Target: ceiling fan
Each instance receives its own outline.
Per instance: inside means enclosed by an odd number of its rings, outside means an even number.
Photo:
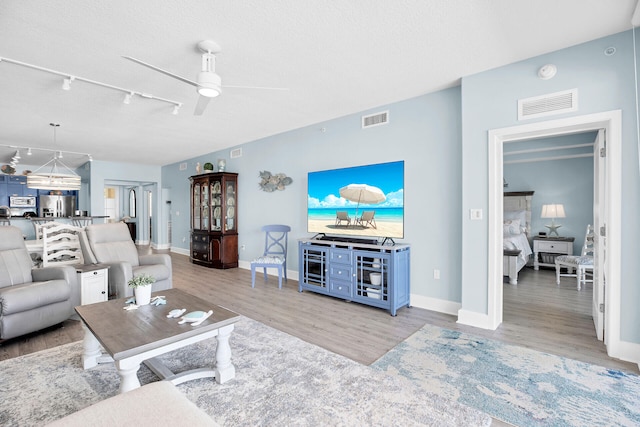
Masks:
[[[124,58],[169,76],[196,87],[199,96],[194,115],[202,115],[210,99],[220,95],[223,87],[228,88],[256,89],[279,90],[289,90],[286,88],[247,86],[234,86],[222,85],[221,77],[215,72],[215,55],[221,51],[221,47],[216,42],[209,40],[204,40],[197,44],[198,49],[203,52],[202,57],[202,69],[198,74],[196,81],[191,80],[132,57],[128,56],[122,56]]]

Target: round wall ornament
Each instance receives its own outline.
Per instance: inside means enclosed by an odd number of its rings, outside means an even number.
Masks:
[[[266,192],[273,192],[277,190],[281,191],[285,190],[285,187],[293,182],[292,178],[288,177],[283,173],[272,174],[271,172],[267,171],[260,171],[259,176],[261,179],[259,185],[261,189]]]

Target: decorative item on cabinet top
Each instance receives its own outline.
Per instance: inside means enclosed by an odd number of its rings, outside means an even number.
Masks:
[[[283,173],[278,173],[273,175],[268,171],[260,171],[259,175],[261,179],[259,184],[261,189],[266,192],[272,192],[276,190],[284,191],[287,185],[289,185],[293,182],[292,178],[288,177]]]

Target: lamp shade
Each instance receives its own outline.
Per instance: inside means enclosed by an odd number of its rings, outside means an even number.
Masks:
[[[563,204],[548,204],[542,206],[541,218],[564,218],[566,217]]]

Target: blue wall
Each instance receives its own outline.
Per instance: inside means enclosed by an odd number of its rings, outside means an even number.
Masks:
[[[230,159],[227,150],[187,160],[187,170],[180,171],[181,162],[163,167],[162,181],[171,194],[173,247],[188,254],[189,218],[189,176],[195,174],[195,164],[227,158],[227,171],[239,172],[239,200],[238,209],[239,245],[247,248],[239,253],[241,261],[249,261],[261,253],[264,239],[260,232],[260,226],[270,223],[284,223],[292,227],[288,267],[293,270],[298,270],[297,239],[313,235],[306,232],[307,172],[400,160],[405,160],[405,239],[396,241],[412,244],[412,264],[411,279],[412,293],[446,301],[461,302],[459,257],[462,237],[459,222],[461,184],[460,179],[461,142],[460,137],[460,87],[442,91],[255,141],[242,146],[243,157]],[[284,173],[294,181],[283,191],[267,193],[260,190],[258,172]],[[389,125],[361,129],[361,115],[389,109]],[[433,269],[441,270],[441,280],[433,280]]]
[[[579,110],[552,119],[620,109],[623,111],[621,340],[640,344],[640,316],[636,304],[640,301],[640,287],[636,285],[640,264],[637,264],[635,247],[639,235],[637,213],[640,210],[640,188],[635,114],[633,51],[630,31],[463,78],[461,86],[243,144],[241,158],[229,159],[228,151],[216,152],[162,167],[163,191],[171,201],[173,249],[188,254],[189,241],[189,176],[195,174],[195,163],[227,158],[227,171],[239,172],[239,205],[238,206],[239,245],[247,248],[240,252],[240,261],[250,261],[262,248],[261,226],[268,223],[285,223],[292,226],[292,240],[311,236],[306,232],[306,172],[365,164],[405,160],[405,242],[412,245],[411,294],[461,304],[464,310],[487,315],[488,231],[487,215],[480,221],[469,221],[468,213],[472,207],[488,212],[488,130],[523,124],[517,120],[516,100],[576,88],[579,90]],[[283,192],[265,193],[258,188],[258,173],[264,169],[293,177],[294,182]],[[551,199],[555,179],[571,182],[575,175],[566,173],[553,179],[551,176],[539,177],[534,187],[536,204]],[[360,129],[360,116],[389,109],[390,124],[365,130]],[[546,81],[537,78],[538,67],[551,62],[558,67],[558,75]],[[583,225],[573,225],[574,218],[566,218],[562,231],[578,237],[584,234]],[[563,196],[572,206],[588,203],[570,198],[583,190],[563,188]],[[519,168],[532,176],[549,166],[538,164]],[[590,169],[588,161],[576,162],[566,168],[574,171]],[[290,251],[288,262],[291,269],[298,269],[297,251]],[[617,48],[616,56],[604,56],[603,52],[609,45]],[[532,185],[509,176],[512,191],[517,185]],[[440,269],[442,280],[433,280],[433,269]],[[544,121],[550,118],[533,119],[526,122]],[[186,163],[186,170],[180,170],[180,163]],[[589,219],[575,218],[575,224]],[[592,182],[590,176],[579,182]]]
[[[462,207],[464,212],[471,208],[488,208],[488,163],[487,130],[522,124],[517,121],[516,108],[518,99],[542,95],[575,88],[579,90],[579,111],[553,117],[557,118],[621,109],[623,113],[622,132],[622,229],[621,340],[640,343],[640,319],[637,308],[640,297],[640,289],[637,285],[640,269],[635,252],[636,241],[639,235],[637,216],[640,206],[640,180],[638,174],[638,141],[636,133],[636,113],[634,83],[633,46],[631,32],[625,32],[464,78],[462,82],[463,155],[462,160]],[[463,218],[462,281],[462,309],[487,314],[488,287],[486,281],[488,266],[487,238],[488,226],[487,221],[469,221]],[[536,75],[538,68],[547,63],[554,63],[559,70],[552,80],[539,80]],[[616,46],[617,54],[606,57],[603,52],[608,46]],[[526,121],[530,122],[548,120],[543,118]]]
[[[595,140],[595,132],[574,135],[509,143],[504,146],[505,160],[503,175],[509,185],[504,191],[535,191],[532,201],[532,220],[531,235],[537,235],[539,231],[547,232],[545,225],[550,223],[550,220],[540,218],[542,205],[561,203],[565,206],[566,218],[555,221],[563,226],[558,230],[561,236],[574,237],[574,253],[579,254],[582,250],[587,224],[593,224],[593,207],[594,173],[593,157],[562,158],[567,156],[593,155],[593,147],[562,149],[562,147],[590,144]],[[555,150],[506,155],[510,152],[523,151],[554,148]],[[511,161],[522,161],[527,160],[521,163],[507,163]],[[555,157],[555,160],[542,160]]]

